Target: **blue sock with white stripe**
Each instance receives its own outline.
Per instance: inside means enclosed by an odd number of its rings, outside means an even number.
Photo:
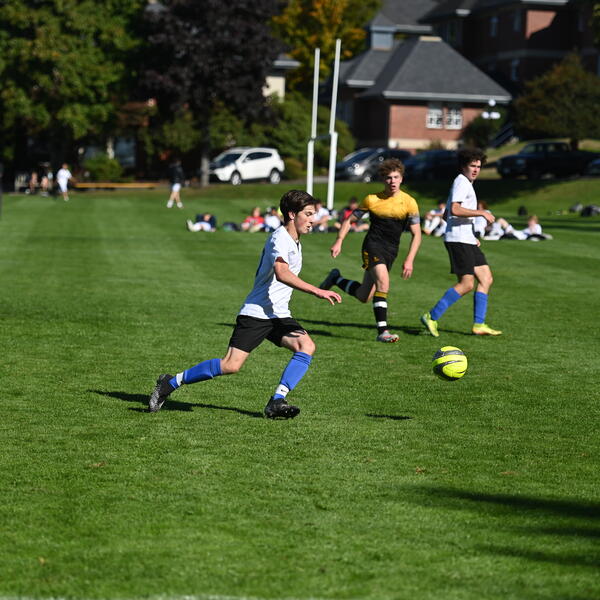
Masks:
[[[302,352],[295,352],[284,370],[279,384],[273,396],[275,398],[285,398],[288,392],[296,387],[308,369],[312,360],[312,356]]]
[[[446,311],[449,307],[461,298],[461,295],[452,287],[446,291],[442,297],[430,312],[431,319],[437,321]]]
[[[474,296],[474,323],[479,324],[485,323],[485,319],[487,311],[488,299],[488,294],[481,292],[476,292]]]
[[[170,384],[176,389],[183,384],[189,384],[211,379],[218,376],[222,375],[221,366],[221,359],[212,359],[206,360],[178,374],[170,380]]]

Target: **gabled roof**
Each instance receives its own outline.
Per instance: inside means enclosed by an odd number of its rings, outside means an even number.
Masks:
[[[348,61],[344,61],[340,63],[340,82],[348,87],[359,88],[366,88],[375,84],[377,78],[380,74],[389,60],[393,52],[389,50],[374,49],[370,49]],[[398,42],[394,42],[394,47],[398,46]]]
[[[431,25],[419,23],[419,19],[435,7],[439,0],[385,0],[381,9],[372,20],[368,26],[369,30],[390,31],[404,33],[431,33]]]
[[[552,8],[568,5],[572,0],[442,0],[426,14],[421,16],[421,22],[426,23],[433,22],[454,16],[465,17],[477,12],[491,8],[504,6],[508,6],[521,4],[526,5],[531,5],[542,8]]]
[[[503,104],[511,100],[511,94],[438,37],[423,37],[413,38],[397,45],[393,51],[387,51],[388,59],[379,74],[374,77],[375,83],[359,96],[364,97],[382,96],[387,99],[396,99],[429,101],[486,102],[491,99]]]

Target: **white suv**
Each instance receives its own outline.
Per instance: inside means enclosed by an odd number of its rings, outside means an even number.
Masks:
[[[245,181],[252,180],[265,179],[274,184],[281,182],[281,175],[284,170],[284,164],[277,150],[272,148],[250,147],[237,147],[226,150],[211,161],[209,169],[209,176],[211,181],[224,182],[229,182],[234,185],[238,185]]]

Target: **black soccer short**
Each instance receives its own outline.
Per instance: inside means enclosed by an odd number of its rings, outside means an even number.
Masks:
[[[385,264],[390,271],[397,256],[397,249],[395,250],[389,248],[382,244],[365,239],[362,248],[363,269],[367,270],[372,267],[378,264]]]
[[[449,256],[451,269],[450,272],[460,276],[468,274],[473,275],[475,267],[486,265],[488,264],[485,256],[477,245],[458,242],[443,242],[446,248]]]
[[[229,342],[229,346],[250,353],[266,339],[280,347],[282,338],[292,333],[305,334],[306,332],[296,320],[290,317],[286,318],[260,319],[244,315],[238,315],[236,319],[236,324]]]

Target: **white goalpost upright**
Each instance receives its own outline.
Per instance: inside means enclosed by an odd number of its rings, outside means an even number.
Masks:
[[[328,211],[333,209],[335,178],[335,170],[338,134],[335,130],[335,123],[339,74],[339,68],[341,49],[341,39],[336,39],[334,67],[332,79],[332,92],[329,130],[327,135],[317,137],[317,116],[319,79],[320,49],[315,49],[315,54],[313,84],[313,95],[311,133],[307,146],[307,178],[306,189],[308,193],[313,194],[314,165],[314,148],[316,140],[326,137],[330,138],[327,197],[326,204]]]

